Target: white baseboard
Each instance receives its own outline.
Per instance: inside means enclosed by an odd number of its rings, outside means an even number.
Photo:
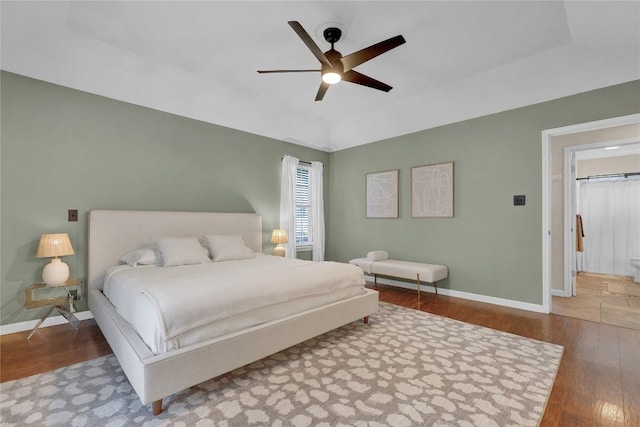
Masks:
[[[2,335],[31,330],[36,326],[38,320],[28,321],[4,325],[0,325],[0,335]],[[68,323],[66,319],[61,315],[56,316],[51,316],[45,319],[40,328],[62,324]],[[89,310],[73,313],[80,320],[92,319],[93,316]]]
[[[453,290],[444,288],[438,288],[438,294],[486,303],[513,308],[542,313],[549,313],[544,308],[542,304],[535,304],[512,300]],[[378,283],[390,285],[415,290],[417,289],[415,283],[406,282],[378,277]],[[421,290],[435,293],[435,286],[420,284]],[[366,280],[373,282],[375,277],[365,275]]]
[[[564,297],[568,297],[571,295],[567,295],[564,290],[551,289],[551,295],[554,296]]]

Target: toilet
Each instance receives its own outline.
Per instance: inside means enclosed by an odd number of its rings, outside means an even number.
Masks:
[[[630,260],[630,264],[635,270],[634,281],[640,283],[640,257],[631,257]]]

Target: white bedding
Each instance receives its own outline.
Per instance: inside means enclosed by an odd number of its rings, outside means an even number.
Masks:
[[[364,293],[364,277],[361,269],[353,265],[331,262],[314,263],[307,261],[262,255],[250,259],[165,268],[152,266],[139,267],[119,266],[112,269],[106,274],[103,291],[121,316],[130,323],[153,352],[157,354],[172,350],[220,335]]]

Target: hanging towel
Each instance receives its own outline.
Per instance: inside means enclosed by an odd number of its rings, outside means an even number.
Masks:
[[[583,240],[584,236],[583,224],[582,219],[580,214],[579,214],[577,215],[576,216],[576,250],[579,252],[584,252],[584,244]]]

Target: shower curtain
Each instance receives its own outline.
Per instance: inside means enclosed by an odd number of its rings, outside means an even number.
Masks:
[[[585,237],[584,242],[583,267],[584,271],[604,274],[627,275],[634,275],[635,273],[629,263],[631,256],[640,256],[640,179],[614,179],[595,181],[582,181],[579,186],[578,212],[582,217]]]

